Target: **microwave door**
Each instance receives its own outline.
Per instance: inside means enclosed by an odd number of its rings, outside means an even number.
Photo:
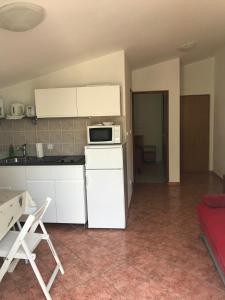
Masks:
[[[90,143],[111,143],[112,141],[112,127],[106,127],[102,128],[91,128],[89,129],[89,133]]]

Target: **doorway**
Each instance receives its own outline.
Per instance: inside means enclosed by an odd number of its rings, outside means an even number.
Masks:
[[[181,142],[180,147],[181,161],[181,173],[203,173],[208,172],[209,168],[209,124],[210,102],[210,95],[190,95],[188,96],[181,96],[180,115],[180,126]]]
[[[163,183],[168,181],[168,107],[168,91],[150,91],[146,92],[134,92],[132,97],[133,101],[133,142],[134,164],[134,181],[138,183]]]

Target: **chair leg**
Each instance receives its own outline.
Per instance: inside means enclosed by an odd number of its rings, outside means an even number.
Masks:
[[[0,282],[1,282],[5,274],[5,272],[6,274],[8,270],[13,259],[11,258],[10,260],[7,256],[6,259],[4,261],[0,270]]]
[[[22,229],[22,227],[19,221],[16,222],[16,223],[19,230],[20,232]]]
[[[43,223],[41,222],[40,221],[40,226],[44,234],[45,234],[49,237],[46,240],[48,244],[54,258],[56,262],[56,263],[58,266],[61,273],[62,274],[64,274],[64,270],[57,254],[53,245],[47,232]]]
[[[14,271],[20,260],[16,258],[15,260],[14,258],[10,265],[8,271],[10,273],[12,273]]]
[[[52,299],[49,292],[41,275],[38,269],[36,264],[32,258],[30,259],[32,260],[29,259],[31,265],[33,270],[40,285],[45,296],[47,300],[52,300]]]
[[[47,300],[52,300],[52,299],[48,290],[43,279],[39,270],[35,262],[33,257],[32,257],[30,252],[27,246],[23,241],[22,243],[23,247],[29,261],[37,279]]]
[[[64,274],[64,270],[58,256],[52,243],[49,237],[47,240],[47,242],[54,258],[56,262],[56,263],[58,266],[61,273],[62,274]]]

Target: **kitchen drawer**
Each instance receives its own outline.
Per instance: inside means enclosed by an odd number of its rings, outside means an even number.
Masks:
[[[27,180],[84,180],[84,167],[83,165],[80,165],[76,166],[27,166],[26,169],[26,176]]]

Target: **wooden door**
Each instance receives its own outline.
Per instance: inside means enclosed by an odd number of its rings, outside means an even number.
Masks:
[[[209,112],[210,102],[209,95],[193,95],[189,96],[181,96],[181,112],[180,116],[181,132],[181,172],[207,172],[209,169]]]

